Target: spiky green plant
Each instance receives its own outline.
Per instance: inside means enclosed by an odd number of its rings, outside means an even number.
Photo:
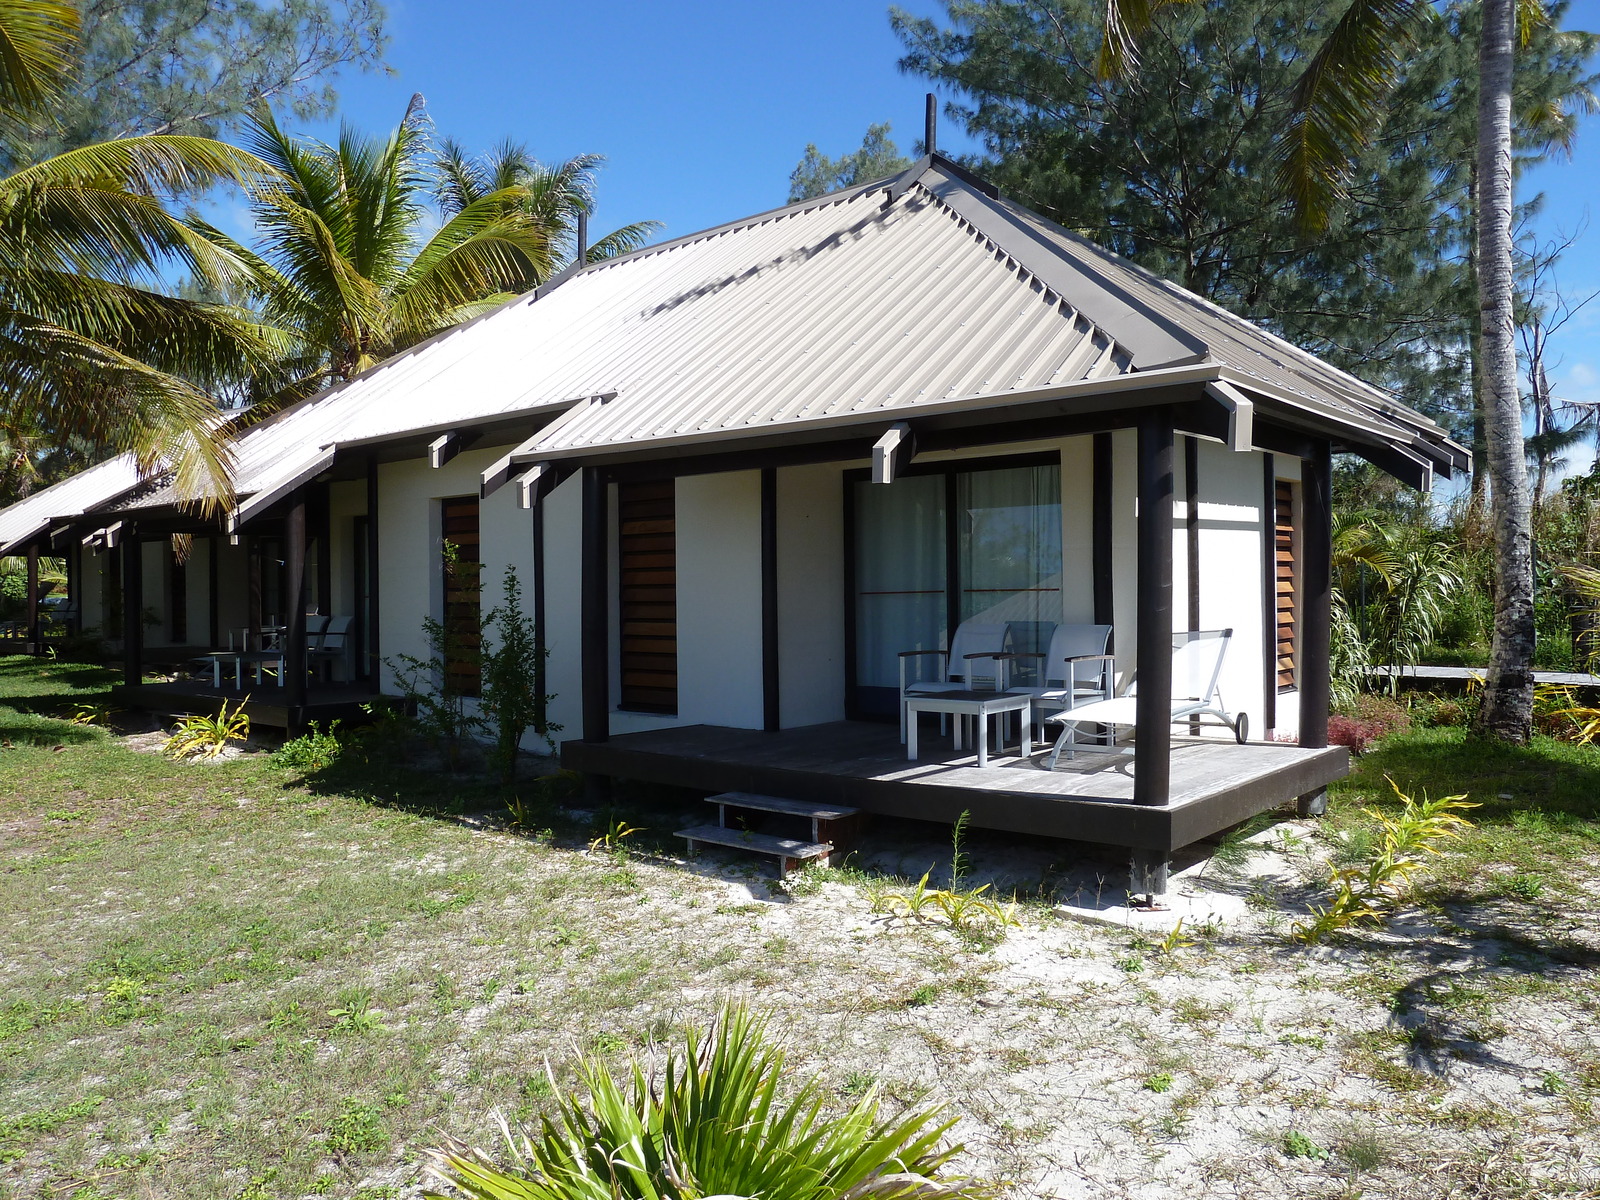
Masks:
[[[1335,870],[1332,877],[1333,898],[1325,908],[1312,907],[1310,921],[1297,923],[1290,932],[1293,939],[1304,944],[1314,944],[1335,933],[1364,924],[1379,924],[1410,891],[1416,877],[1431,856],[1441,854],[1444,842],[1457,837],[1472,824],[1458,813],[1479,806],[1467,802],[1465,794],[1419,800],[1402,792],[1392,778],[1385,777],[1403,805],[1399,814],[1390,815],[1371,809],[1362,810],[1380,824],[1380,835],[1367,858]]]
[[[453,1141],[430,1156],[430,1168],[442,1183],[471,1200],[700,1200],[711,1197],[759,1197],[763,1200],[866,1200],[870,1198],[975,1196],[987,1190],[971,1180],[950,1175],[944,1170],[961,1148],[942,1143],[953,1122],[940,1108],[923,1108],[885,1118],[874,1086],[838,1115],[825,1112],[825,1092],[814,1079],[791,1091],[782,1051],[767,1038],[765,1020],[730,1006],[707,1033],[690,1031],[653,1070],[636,1061],[622,1080],[598,1058],[586,1059],[577,1072],[585,1096],[569,1095],[535,1129],[505,1130],[506,1150],[498,1157]]]
[[[167,757],[178,760],[191,759],[214,759],[220,756],[231,741],[248,739],[251,721],[244,707],[250,697],[246,696],[240,700],[230,714],[225,700],[216,715],[192,714],[182,718],[173,734],[162,746]]]

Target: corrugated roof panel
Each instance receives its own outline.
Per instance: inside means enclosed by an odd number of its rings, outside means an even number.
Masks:
[[[616,393],[609,402],[580,404],[545,427],[532,449],[558,453],[665,438],[769,429],[851,412],[898,414],[925,404],[1052,386],[1208,358],[1348,416],[1354,428],[1392,428],[1401,442],[1420,429],[1431,443],[1442,442],[1443,430],[1344,372],[1015,205],[991,199],[962,179],[960,169],[936,159],[889,204],[882,184],[775,212],[594,265],[386,362],[368,373],[243,432],[235,442],[236,486],[241,496],[269,490],[305,470],[326,447],[512,414],[551,411],[594,395]],[[101,504],[135,482],[108,491],[88,471],[70,482]],[[0,535],[29,519],[15,506],[0,516]],[[27,512],[68,504],[66,493]]]
[[[35,493],[0,511],[0,552],[45,530],[54,520],[79,515],[102,506],[138,485],[140,479],[133,455],[124,454],[105,461]]]

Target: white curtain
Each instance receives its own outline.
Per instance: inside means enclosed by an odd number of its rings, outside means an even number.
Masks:
[[[867,483],[857,484],[856,577],[857,681],[862,687],[899,687],[898,653],[911,649],[942,649],[946,608],[944,478],[936,475],[904,477],[887,486]]]
[[[1052,465],[969,472],[957,476],[959,572],[961,591],[961,618],[1009,624],[1013,651],[1043,652],[1057,623],[1062,619],[1062,565],[1059,467]],[[1034,665],[1019,663],[1014,676],[1017,683],[1028,683]]]

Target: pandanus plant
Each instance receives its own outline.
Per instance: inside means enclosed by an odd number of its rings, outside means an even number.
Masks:
[[[636,1061],[622,1080],[600,1059],[586,1059],[577,1072],[584,1096],[569,1095],[534,1129],[514,1131],[503,1124],[506,1147],[498,1157],[454,1141],[432,1155],[431,1170],[444,1184],[472,1200],[723,1200],[732,1196],[772,1200],[878,1200],[915,1196],[926,1200],[987,1194],[984,1186],[945,1171],[961,1147],[942,1142],[954,1122],[935,1106],[885,1118],[875,1088],[840,1113],[828,1113],[824,1092],[814,1080],[793,1089],[784,1075],[784,1054],[767,1038],[764,1020],[730,1006],[707,1033],[689,1032],[653,1070]]]

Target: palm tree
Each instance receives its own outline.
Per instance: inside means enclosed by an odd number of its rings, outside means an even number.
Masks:
[[[1495,536],[1495,607],[1490,656],[1478,721],[1485,732],[1509,741],[1525,743],[1532,729],[1534,626],[1534,565],[1530,500],[1514,342],[1513,173],[1513,74],[1515,47],[1549,16],[1541,0],[1481,0],[1482,24],[1479,47],[1478,136],[1473,196],[1476,225],[1475,263],[1480,308],[1479,378]],[[1280,143],[1279,181],[1311,230],[1324,228],[1344,191],[1350,161],[1381,121],[1381,110],[1421,32],[1439,21],[1429,0],[1350,0],[1298,80],[1293,116]],[[1195,0],[1109,0],[1099,69],[1107,77],[1134,69],[1137,44],[1162,8]],[[1546,113],[1543,119],[1559,127],[1561,120]]]
[[[227,306],[173,297],[164,282],[176,270],[217,288],[244,278],[243,263],[196,227],[169,213],[161,197],[227,183],[259,182],[267,168],[249,154],[210,139],[165,135],[122,139],[73,150],[0,177],[0,443],[11,451],[10,471],[24,476],[54,450],[83,447],[133,452],[144,473],[170,472],[180,495],[207,506],[229,495],[228,453],[210,386],[270,355],[271,338]],[[71,6],[27,0],[0,0],[0,120],[19,124],[43,118],[65,87],[79,16]]]
[[[552,167],[539,161],[521,144],[507,140],[483,156],[473,157],[456,140],[443,139],[434,163],[434,194],[442,214],[449,219],[492,193],[512,194],[510,190],[521,188],[527,195],[515,201],[515,208],[548,232],[547,254],[540,260],[526,262],[526,273],[519,290],[534,288],[575,260],[577,215],[593,213],[594,176],[605,160],[603,155],[581,154]],[[642,247],[661,226],[657,221],[644,221],[626,225],[588,244],[584,264],[601,261]]]
[[[550,277],[563,263],[576,211],[588,208],[594,158],[546,170],[513,146],[488,163],[476,163],[450,143],[442,156],[430,153],[425,115],[418,95],[394,132],[379,140],[345,128],[335,145],[290,136],[265,109],[251,117],[243,140],[282,180],[256,188],[250,201],[260,241],[258,250],[233,249],[253,264],[253,286],[263,321],[288,333],[295,349],[256,384],[279,399],[311,393],[328,383],[345,381],[392,355],[489,310]],[[652,224],[616,236],[613,246],[641,244]],[[429,194],[439,195],[441,222],[430,236]]]

